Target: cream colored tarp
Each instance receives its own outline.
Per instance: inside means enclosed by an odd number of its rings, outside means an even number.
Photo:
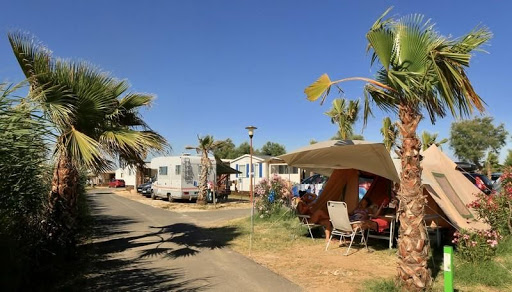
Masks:
[[[278,158],[283,159],[288,165],[307,169],[311,171],[329,176],[336,169],[356,169],[372,173],[389,179],[399,183],[399,177],[389,153],[383,144],[356,140],[329,140],[310,145],[280,156]]]
[[[470,182],[461,172],[456,170],[456,164],[437,147],[433,145],[422,153],[423,157],[421,164],[423,169],[422,174],[422,182],[426,190],[443,211],[450,221],[453,224],[459,228],[463,228],[488,229],[487,225],[476,220],[476,214],[466,206],[477,198],[475,195],[480,190]],[[397,171],[401,171],[400,160],[396,159],[394,161]],[[425,211],[429,213],[430,209]]]

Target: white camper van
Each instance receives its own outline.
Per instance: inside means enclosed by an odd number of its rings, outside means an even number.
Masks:
[[[179,156],[156,157],[151,160],[151,168],[157,170],[157,176],[156,180],[152,185],[152,192],[151,197],[154,199],[158,197],[162,198],[166,198],[171,202],[177,199],[188,199],[190,200],[197,199],[199,190],[199,180],[201,169],[200,156],[191,156],[187,154],[184,154]],[[215,181],[214,176],[214,172],[210,169],[208,177],[208,181]],[[215,159],[210,159],[212,164],[212,169],[215,169]]]

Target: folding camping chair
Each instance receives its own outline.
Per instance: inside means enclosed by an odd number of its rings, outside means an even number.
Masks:
[[[340,240],[343,238],[350,237],[351,241],[345,254],[343,255],[348,255],[350,249],[354,239],[357,234],[361,235],[361,242],[364,242],[366,249],[368,250],[367,244],[366,240],[364,236],[364,230],[360,227],[362,222],[360,221],[356,221],[350,222],[346,202],[328,201],[327,206],[329,215],[333,228],[331,235],[327,243],[325,251],[327,251],[331,240],[333,236],[340,236]],[[356,223],[355,227],[351,226]]]
[[[309,234],[313,241],[314,239],[314,235],[313,237],[312,229],[318,227],[322,227],[325,231],[325,227],[319,224],[314,223],[310,222],[311,216],[309,215],[304,215],[299,213],[297,209],[297,205],[296,201],[292,201],[292,208],[300,223],[299,227],[302,226],[306,226],[308,229]]]
[[[299,217],[300,223],[300,224],[307,227],[311,238],[314,240],[314,237],[312,233],[312,229],[316,227],[320,227],[324,228],[322,225],[314,223],[309,222],[310,216],[308,215],[303,215],[297,214],[298,219]]]

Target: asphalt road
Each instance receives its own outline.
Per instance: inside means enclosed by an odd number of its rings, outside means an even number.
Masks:
[[[89,193],[95,225],[95,237],[91,245],[97,255],[92,271],[89,273],[85,290],[94,291],[266,291],[301,291],[300,287],[228,248],[229,241],[237,235],[237,229],[226,227],[207,227],[206,223],[218,220],[225,220],[248,215],[248,210],[226,210],[180,213],[159,209],[124,198],[102,190],[96,190]],[[224,236],[213,239],[213,234],[224,234]]]

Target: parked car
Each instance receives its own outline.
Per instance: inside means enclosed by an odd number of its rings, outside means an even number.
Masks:
[[[490,178],[493,183],[496,183],[498,179],[502,176],[503,173],[501,172],[496,172],[491,174],[491,178]]]
[[[476,186],[483,192],[488,195],[490,195],[494,190],[492,181],[486,176],[482,174],[477,173],[473,173],[463,172],[464,176],[467,178]]]
[[[125,187],[125,181],[121,179],[115,179],[109,182],[109,188],[112,188]]]
[[[149,182],[141,184],[137,187],[137,192],[143,194],[141,195],[147,196],[151,195],[152,189],[152,182]]]

